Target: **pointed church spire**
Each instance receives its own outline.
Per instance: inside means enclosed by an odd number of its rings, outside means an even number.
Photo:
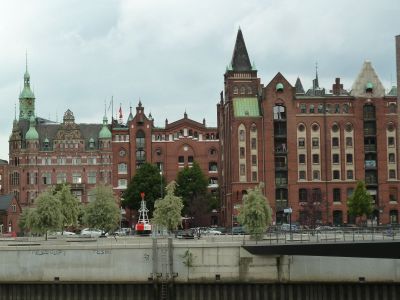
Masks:
[[[305,92],[303,86],[299,77],[298,77],[295,84],[295,88],[296,94],[305,94]]]
[[[318,62],[316,62],[316,67],[315,65],[316,72],[315,79],[313,81],[313,90],[315,90],[319,88],[318,73]]]
[[[231,64],[233,71],[251,71],[252,67],[250,61],[247,51],[242,32],[240,28],[239,26],[233,54]]]

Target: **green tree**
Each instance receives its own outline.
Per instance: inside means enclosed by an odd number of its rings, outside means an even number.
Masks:
[[[153,217],[153,223],[162,226],[167,229],[169,233],[174,230],[178,228],[181,223],[181,212],[183,208],[182,198],[174,195],[176,186],[176,182],[173,181],[167,185],[166,190],[166,194],[164,198],[156,200],[154,207],[155,207]]]
[[[186,167],[180,171],[177,175],[177,183],[176,194],[181,197],[182,197],[184,206],[184,213],[185,215],[193,218],[193,225],[197,225],[198,220],[209,210],[210,206],[210,198],[207,191],[208,181],[206,177],[203,173],[198,163],[194,162],[191,168]]]
[[[78,217],[80,210],[80,204],[77,198],[72,194],[69,186],[64,184],[60,188],[56,193],[56,197],[60,200],[61,204],[62,222],[62,232],[68,226],[76,226],[78,222]]]
[[[105,232],[111,231],[117,228],[119,223],[120,211],[111,187],[103,185],[100,185],[95,187],[93,195],[94,195],[94,200],[85,207],[85,211],[83,219],[85,224],[89,227],[99,229]]]
[[[149,215],[151,216],[154,209],[154,203],[157,199],[161,198],[161,194],[164,188],[164,179],[156,165],[145,163],[137,170],[137,172],[130,182],[127,188],[123,194],[123,205],[137,210],[140,208],[141,196],[141,192],[144,192],[145,194],[146,205],[149,210]]]
[[[247,194],[243,198],[243,205],[239,212],[238,219],[240,223],[244,225],[246,231],[250,234],[252,239],[261,240],[267,227],[271,221],[271,210],[268,204],[268,200],[262,193],[262,186],[261,184],[253,189],[247,189]]]
[[[61,227],[62,221],[61,203],[53,193],[52,189],[48,189],[40,194],[36,199],[35,204],[36,204],[36,208],[28,213],[28,223],[30,228],[35,232],[41,233],[45,233],[47,241],[47,235],[49,230],[57,230]]]
[[[364,181],[358,181],[356,188],[353,193],[348,199],[347,203],[349,215],[356,217],[358,220],[357,224],[362,221],[363,216],[368,216],[372,213],[373,209],[372,198],[367,190]]]

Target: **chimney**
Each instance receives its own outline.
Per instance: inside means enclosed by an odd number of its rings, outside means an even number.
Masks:
[[[335,84],[332,85],[332,93],[335,95],[340,95],[342,90],[343,90],[343,84],[340,83],[340,78],[336,78],[335,80]]]

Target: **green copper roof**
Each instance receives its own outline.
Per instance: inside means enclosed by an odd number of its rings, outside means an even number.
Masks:
[[[24,87],[20,94],[19,99],[28,98],[33,99],[35,98],[34,94],[31,89],[30,86],[24,86]]]
[[[112,135],[107,125],[107,123],[108,121],[106,116],[104,116],[103,119],[103,126],[99,133],[99,139],[111,139]]]
[[[30,127],[25,136],[25,139],[28,140],[35,140],[39,139],[39,135],[35,127],[35,117],[33,116],[31,116],[30,121]]]
[[[234,98],[233,100],[234,112],[234,116],[237,117],[251,117],[260,116],[259,107],[258,102],[256,97],[250,97],[248,98]]]

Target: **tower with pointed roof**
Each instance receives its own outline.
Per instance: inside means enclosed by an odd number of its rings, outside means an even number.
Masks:
[[[259,92],[260,84],[260,80],[257,76],[257,71],[251,63],[243,36],[242,30],[239,28],[237,34],[231,61],[224,75],[224,96],[221,96],[221,101],[217,106],[218,113],[219,135],[221,142],[221,152],[224,158],[221,162],[219,177],[223,180],[221,187],[221,194],[223,201],[222,217],[234,223],[237,215],[236,207],[241,204],[243,191],[253,187],[262,179],[262,175],[259,171],[258,165],[251,163],[252,159],[257,161],[260,156],[258,149],[250,146],[250,140],[256,141],[260,139],[262,123],[262,116],[260,110],[260,97]]]
[[[28,71],[28,67],[27,60],[26,58],[26,68],[24,76],[24,86],[19,96],[19,119],[22,120],[29,120],[32,115],[35,115],[35,98],[34,94],[31,89],[30,84],[30,75]]]

